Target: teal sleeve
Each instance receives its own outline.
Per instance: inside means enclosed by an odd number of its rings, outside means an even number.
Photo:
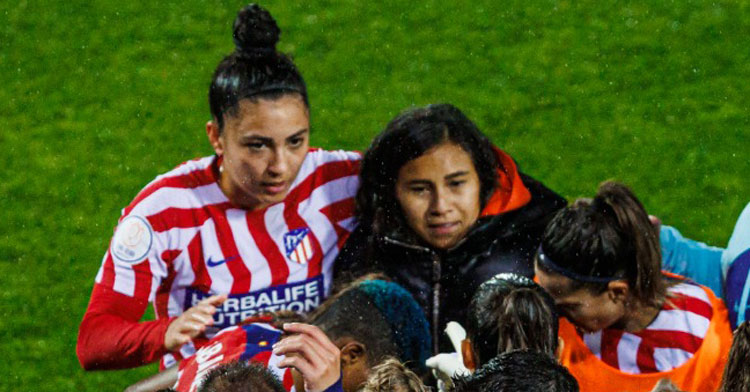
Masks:
[[[662,268],[668,271],[691,279],[696,282],[709,288],[718,296],[723,296],[723,285],[721,260],[724,249],[712,246],[686,238],[675,228],[663,225],[660,231],[660,238],[662,257]]]

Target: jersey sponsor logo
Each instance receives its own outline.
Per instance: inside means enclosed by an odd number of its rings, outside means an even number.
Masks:
[[[226,258],[222,260],[216,260],[214,261],[210,255],[207,261],[208,268],[209,267],[215,267],[225,263],[233,260],[237,258],[237,256],[233,256]]]
[[[289,310],[306,313],[318,307],[322,301],[324,293],[323,275],[298,282],[275,286],[245,294],[239,294],[229,295],[227,300],[221,305],[217,307],[217,312],[213,315],[214,324],[208,334],[236,324],[245,319],[260,312],[270,312],[282,310]],[[194,289],[188,288],[185,298],[184,309],[188,309],[213,294]]]
[[[124,218],[120,223],[117,228],[110,247],[110,250],[115,259],[130,264],[135,264],[143,261],[146,257],[153,243],[153,231],[151,225],[145,218],[135,215],[131,215]]]
[[[313,253],[309,237],[310,229],[305,227],[292,230],[283,235],[286,257],[300,264],[305,264],[312,259]]]

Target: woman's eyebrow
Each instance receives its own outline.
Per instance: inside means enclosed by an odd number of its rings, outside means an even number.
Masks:
[[[300,130],[294,134],[286,138],[286,140],[290,140],[301,136],[309,131],[310,130],[306,128],[301,130]]]
[[[469,174],[469,171],[459,171],[446,175],[444,178],[448,180],[463,176]]]
[[[272,143],[273,139],[269,137],[262,136],[253,134],[252,133],[250,134],[242,135],[239,140],[241,142],[253,141],[257,141],[265,143]]]

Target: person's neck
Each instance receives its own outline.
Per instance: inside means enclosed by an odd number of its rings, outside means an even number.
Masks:
[[[644,304],[640,301],[633,299],[631,306],[628,306],[628,310],[623,320],[621,329],[633,333],[638,332],[646,328],[656,318],[660,311],[660,307]]]
[[[233,205],[240,208],[251,211],[261,209],[266,206],[259,204],[257,200],[241,193],[236,190],[236,187],[232,186],[231,181],[228,176],[223,174],[220,170],[217,170],[216,175],[218,185],[222,192]]]

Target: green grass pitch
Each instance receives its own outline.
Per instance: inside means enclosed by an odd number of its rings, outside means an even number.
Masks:
[[[746,1],[483,1],[462,2],[430,1],[363,2],[341,1],[264,1],[283,29],[281,49],[293,54],[308,83],[311,97],[314,146],[363,150],[390,118],[410,105],[450,101],[464,110],[495,142],[514,156],[521,168],[569,198],[592,195],[601,180],[616,179],[631,185],[650,211],[689,235],[721,246],[727,239],[737,214],[750,198],[750,48],[750,4]],[[157,1],[8,1],[0,6],[0,202],[0,386],[0,390],[119,390],[156,370],[154,366],[128,371],[84,373],[75,358],[76,330],[86,306],[93,281],[119,212],[150,179],[186,160],[211,153],[203,127],[209,118],[206,90],[214,67],[232,49],[231,24],[243,2]]]

